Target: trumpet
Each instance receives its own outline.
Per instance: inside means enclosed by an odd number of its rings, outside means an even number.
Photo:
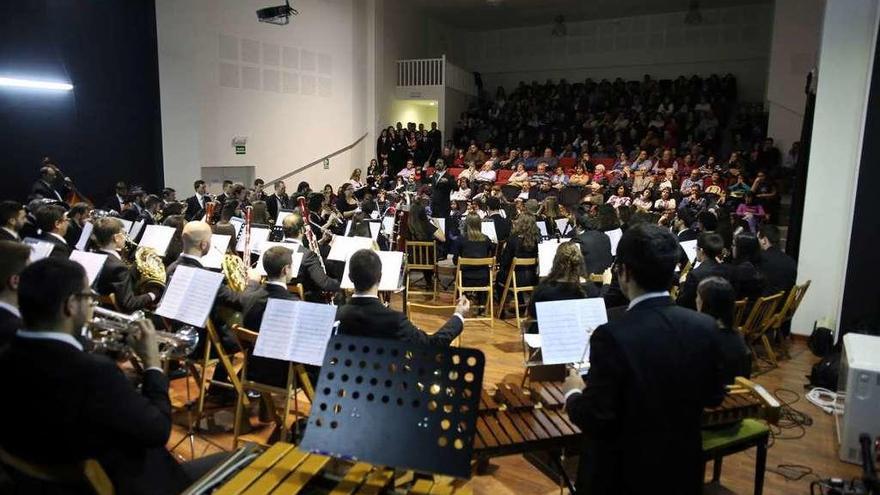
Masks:
[[[134,322],[145,318],[145,314],[141,311],[136,311],[130,314],[126,314],[99,307],[93,307],[93,319],[87,323],[83,330],[83,337],[92,344],[92,351],[101,353],[110,352],[120,352],[128,354],[131,350],[127,339],[135,330]],[[197,330],[191,326],[185,326],[174,332],[156,331],[159,350],[160,359],[177,359],[189,355],[195,348],[200,340]]]

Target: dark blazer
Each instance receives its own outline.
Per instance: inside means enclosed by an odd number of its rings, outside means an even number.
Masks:
[[[762,251],[757,268],[763,275],[766,282],[765,292],[769,294],[777,293],[780,291],[788,291],[796,284],[797,276],[797,262],[790,256],[775,247]]]
[[[153,302],[149,294],[136,295],[134,291],[134,275],[129,266],[111,254],[97,252],[101,254],[107,254],[107,258],[94,284],[96,291],[102,295],[115,294],[116,302],[122,312],[128,313],[145,308]]]
[[[730,280],[730,275],[729,266],[718,262],[713,259],[705,259],[697,268],[693,269],[689,272],[685,281],[680,288],[680,291],[676,301],[678,305],[691,309],[696,309],[696,293],[699,283],[704,279],[711,276],[719,276]]]
[[[102,206],[103,209],[108,211],[111,210],[121,213],[123,208],[123,203],[120,203],[118,197],[114,194],[106,199]]]
[[[274,219],[277,218],[279,209],[287,209],[289,205],[289,199],[286,194],[279,198],[279,197],[274,194],[268,196],[265,200],[267,204],[267,211],[270,217]]]
[[[459,258],[484,258],[491,257],[495,245],[487,237],[483,241],[475,241],[463,239],[460,245],[458,252],[454,256],[453,262],[458,266]],[[463,266],[461,269],[463,286],[484,286],[488,285],[489,279],[489,273],[487,268],[470,266]]]
[[[683,242],[687,241],[696,240],[698,236],[698,232],[692,228],[688,228],[676,234],[679,242]]]
[[[200,205],[197,197],[194,195],[189,197],[185,200],[187,207],[185,217],[187,221],[199,220],[203,217],[205,213],[205,209]],[[208,200],[207,196],[203,197],[203,202],[207,202]]]
[[[431,206],[432,217],[437,218],[445,218],[449,217],[450,211],[450,193],[457,188],[457,181],[447,169],[441,177],[437,178],[438,172],[435,173],[432,179]]]
[[[611,244],[610,239],[604,232],[593,230],[589,230],[576,235],[571,240],[579,244],[584,260],[586,272],[590,274],[603,272],[612,265]]]
[[[0,379],[4,392],[30,398],[27,415],[14,408],[3,408],[0,412],[0,436],[3,440],[3,448],[24,459],[37,463],[69,463],[96,457],[109,476],[117,493],[136,494],[178,493],[189,484],[184,472],[165,448],[171,429],[171,407],[168,394],[168,380],[162,372],[148,369],[142,376],[142,390],[139,394],[115,363],[105,356],[83,352],[64,342],[16,337],[9,348],[0,355]]]
[[[64,201],[64,197],[51,185],[39,179],[33,183],[31,190],[30,199],[41,198]]]
[[[718,341],[722,364],[721,375],[724,385],[734,384],[734,378],[740,376],[748,378],[751,375],[752,363],[752,354],[741,333],[731,329],[721,329],[715,334]]]
[[[507,241],[510,235],[511,230],[512,226],[511,221],[507,218],[499,214],[494,214],[489,216],[495,225],[496,234],[498,239],[499,243]]]
[[[302,284],[305,300],[311,302],[324,302],[323,292],[329,292],[338,291],[340,287],[340,282],[328,276],[322,267],[318,254],[313,252],[302,244],[299,244],[298,251],[304,253],[300,268],[295,281]]]
[[[348,303],[340,307],[337,312],[338,327],[337,334],[391,339],[423,345],[446,346],[462,332],[463,322],[456,316],[451,317],[438,331],[431,335],[425,333],[408,320],[405,314],[386,307],[377,298],[369,297],[352,297]]]
[[[299,300],[297,296],[286,289],[273,284],[266,284],[255,290],[246,292],[243,305],[242,320],[243,326],[249,330],[259,332],[268,299]],[[248,379],[263,383],[285,388],[289,362],[252,355],[252,349],[247,349],[247,355],[248,362],[247,375]]]
[[[51,257],[69,258],[71,247],[65,242],[47,232],[40,234],[37,238],[44,241],[52,243],[54,247],[50,254]]]
[[[12,341],[15,335],[16,331],[22,327],[22,321],[18,316],[5,309],[0,306],[0,349]]]
[[[570,419],[583,430],[585,444],[581,454],[577,482],[578,492],[594,494],[642,494],[651,487],[661,487],[669,493],[698,494],[702,491],[703,470],[700,427],[703,408],[719,404],[725,394],[720,375],[718,342],[713,336],[719,331],[711,317],[674,305],[668,298],[659,297],[642,301],[618,319],[597,328],[590,339],[590,370],[586,380],[588,385],[582,394],[573,394],[566,400],[566,410]],[[620,476],[634,469],[638,470],[639,476]]]
[[[21,237],[17,238],[7,231],[7,230],[0,228],[0,240],[7,241],[21,242]]]
[[[64,237],[70,247],[75,247],[82,233],[82,227],[75,221],[69,218],[68,223],[68,227]]]
[[[499,268],[496,278],[497,285],[503,287],[506,282],[514,258],[538,258],[537,244],[531,250],[523,246],[519,237],[511,237],[505,245],[504,249],[499,257]],[[532,285],[537,283],[537,264],[533,267],[520,267],[516,269],[517,283],[519,287]]]

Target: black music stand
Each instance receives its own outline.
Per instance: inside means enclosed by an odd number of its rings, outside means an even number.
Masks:
[[[483,353],[477,349],[422,346],[393,340],[335,335],[328,343],[301,449],[331,456],[397,468],[464,478],[470,477],[472,452],[485,360]]]

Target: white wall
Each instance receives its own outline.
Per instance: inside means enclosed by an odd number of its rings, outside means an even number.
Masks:
[[[777,147],[784,151],[788,150],[792,142],[799,140],[804,116],[805,97],[804,90],[806,75],[813,67],[817,67],[819,43],[825,0],[776,0],[774,5],[772,38],[766,99],[769,114],[768,135],[775,139]]]
[[[498,84],[510,89],[522,80],[528,81],[565,78],[569,81],[620,77],[639,80],[646,73],[659,78],[693,74],[705,75],[732,72],[739,80],[741,99],[754,102],[763,101],[766,85],[772,14],[772,5],[748,5],[719,9],[702,9],[704,22],[696,27],[685,25],[683,12],[592,21],[567,23],[567,37],[551,37],[551,25],[509,29],[489,29],[462,33],[442,27],[432,28],[427,51],[447,54],[453,62],[483,74],[484,88],[493,90]]]
[[[812,135],[799,257],[799,281],[813,280],[793,321],[792,331],[805,334],[810,332],[814,321],[821,318],[830,318],[835,329],[839,321],[848,255],[855,191],[861,154],[864,121],[880,11],[877,0],[828,0],[825,9],[821,36],[817,98]]]
[[[276,26],[257,22],[255,10],[267,5],[264,0],[156,0],[165,183],[188,195],[201,166],[256,166],[256,175],[268,181],[354,142],[366,132],[370,120],[368,112],[374,98],[367,84],[373,61],[370,42],[373,32],[372,2],[357,0],[298,0],[295,6],[300,12],[288,26]],[[365,143],[332,160],[329,172],[318,166],[288,180],[288,188],[302,179],[314,184],[329,182],[336,184],[347,178],[350,170],[365,165],[370,146]],[[247,155],[235,155],[230,142],[234,136],[247,136]]]

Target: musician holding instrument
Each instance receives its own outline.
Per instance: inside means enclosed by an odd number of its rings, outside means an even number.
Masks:
[[[186,199],[186,204],[187,206],[185,215],[188,222],[196,219],[200,219],[204,214],[207,202],[211,201],[211,199],[207,194],[207,186],[204,180],[195,180],[193,185],[194,191],[194,195]]]
[[[678,494],[702,494],[704,468],[700,431],[703,408],[720,404],[725,392],[720,373],[716,323],[712,318],[675,305],[668,293],[678,258],[678,242],[670,232],[656,225],[639,224],[628,229],[619,241],[615,267],[621,289],[630,301],[627,311],[616,320],[596,328],[590,340],[588,386],[574,369],[564,384],[567,416],[584,432],[584,445],[578,470],[577,492],[595,494],[642,494],[654,487]],[[637,470],[639,476],[625,476],[630,470]],[[645,448],[646,441],[658,448]]]
[[[108,256],[96,280],[95,286],[98,294],[106,296],[111,294],[115,295],[116,303],[120,310],[127,313],[143,309],[153,304],[161,294],[149,292],[139,295],[135,295],[135,276],[131,268],[121,259],[120,252],[126,244],[126,235],[121,221],[114,217],[103,217],[94,221],[93,234],[98,247],[97,252]]]
[[[65,201],[63,191],[59,191],[54,185],[58,179],[59,175],[56,168],[49,166],[43,166],[40,170],[40,178],[32,184],[30,199],[37,199],[39,198],[55,200],[61,202]]]
[[[50,243],[54,246],[50,256],[64,258],[68,258],[71,251],[71,248],[65,238],[66,233],[69,226],[66,216],[66,211],[61,205],[55,204],[49,204],[41,206],[35,212],[36,226],[41,232],[39,239]]]
[[[311,302],[325,302],[323,292],[337,292],[340,287],[340,282],[328,276],[319,257],[320,253],[314,252],[311,248],[304,245],[303,240],[305,225],[301,214],[297,212],[285,217],[283,221],[284,243],[291,243],[291,249],[303,253],[303,257],[298,274],[296,274],[296,281],[303,285],[305,300]]]

